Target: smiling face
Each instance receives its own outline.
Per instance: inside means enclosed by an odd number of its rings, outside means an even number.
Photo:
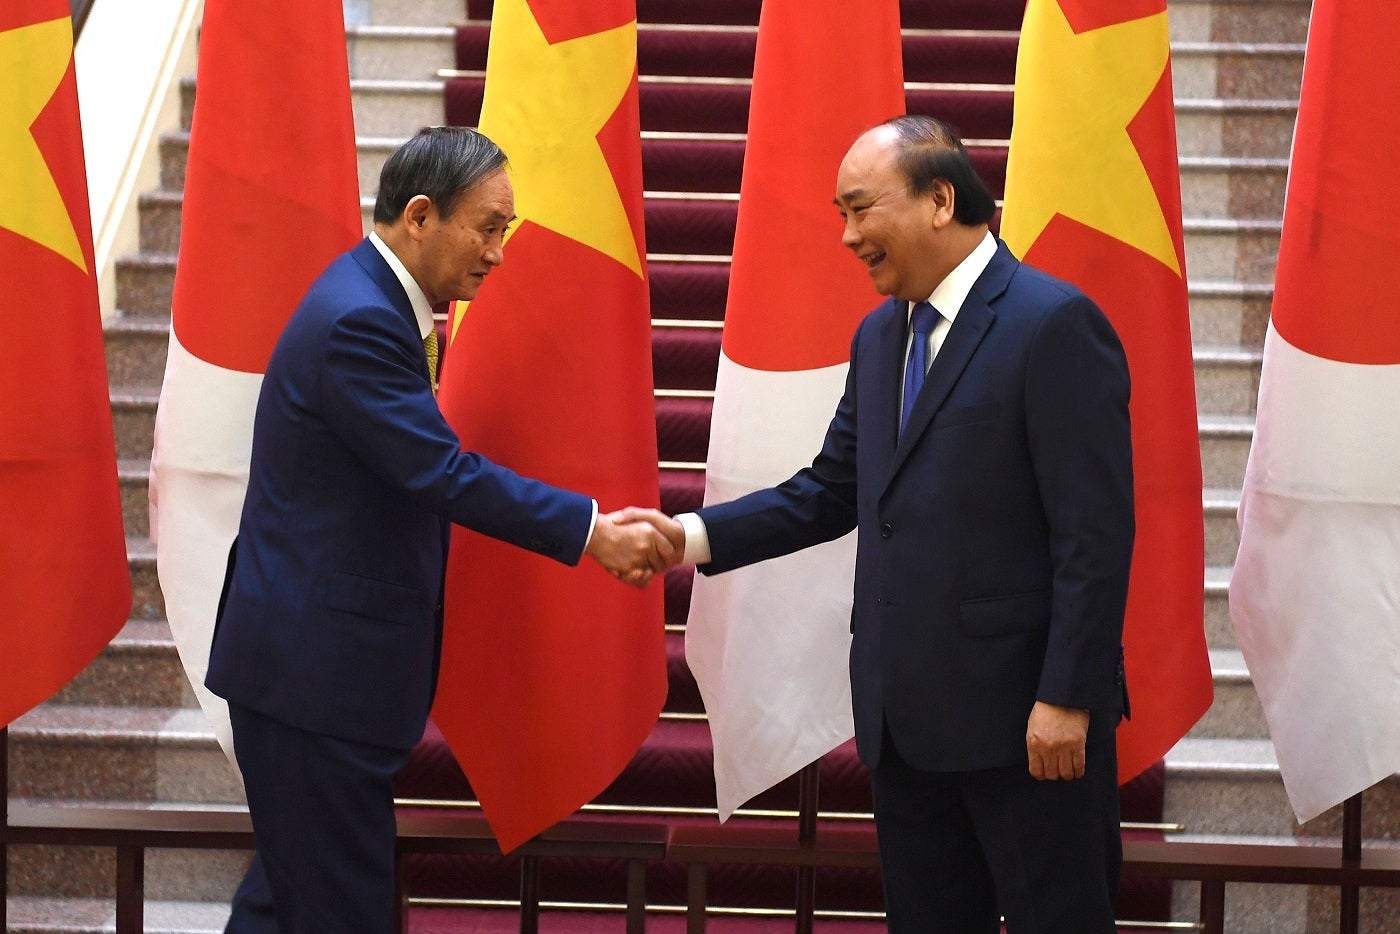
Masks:
[[[453,300],[469,301],[475,297],[488,273],[502,262],[503,239],[509,223],[515,219],[513,189],[505,171],[497,171],[461,195],[450,215],[443,218],[435,204],[417,195],[405,212],[408,226],[418,247],[415,267],[410,270],[432,305]]]
[[[943,254],[949,251],[942,233],[952,220],[950,187],[937,182],[929,192],[915,197],[909,193],[909,182],[897,161],[899,141],[893,128],[881,125],[858,138],[844,158],[838,170],[836,203],[844,222],[842,241],[866,267],[878,293],[912,301],[924,301],[958,261],[949,264]]]

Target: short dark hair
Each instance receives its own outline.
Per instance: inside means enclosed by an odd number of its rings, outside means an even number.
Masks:
[[[886,120],[882,125],[895,129],[899,145],[898,165],[908,181],[910,194],[916,196],[926,194],[938,178],[949,182],[954,192],[954,218],[961,223],[970,226],[988,224],[995,213],[995,200],[985,182],[976,171],[961,139],[949,125],[940,120],[926,115],[906,114]]]
[[[391,223],[401,216],[409,201],[416,195],[426,195],[444,218],[451,216],[461,196],[489,176],[505,168],[508,159],[498,145],[478,131],[463,127],[423,127],[387,159],[381,172],[374,212],[375,223]]]

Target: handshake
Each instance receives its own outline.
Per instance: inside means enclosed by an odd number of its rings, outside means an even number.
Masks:
[[[682,524],[658,510],[630,507],[612,513],[599,514],[593,532],[584,552],[620,581],[641,588],[647,587],[655,576],[684,561],[685,535]]]

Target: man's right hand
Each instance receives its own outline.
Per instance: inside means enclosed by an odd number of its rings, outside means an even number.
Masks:
[[[631,507],[620,512],[599,515],[585,554],[594,559],[617,579],[641,588],[649,584],[656,573],[662,573],[679,562],[683,556],[684,542],[683,530],[677,535],[678,523],[656,510]]]

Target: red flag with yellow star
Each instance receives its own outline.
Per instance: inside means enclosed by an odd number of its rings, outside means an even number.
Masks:
[[[505,260],[472,303],[454,309],[440,395],[441,407],[466,447],[531,476],[594,496],[605,512],[629,505],[655,505],[659,498],[643,220],[634,2],[622,0],[581,4],[569,0],[496,0],[480,129],[507,153],[519,219],[505,244]],[[606,787],[622,770],[656,722],[666,693],[661,585],[640,591],[621,585],[595,565],[573,569],[456,527],[449,558],[441,676],[433,716],[462,766],[503,849],[509,850],[570,814]]]
[[[1120,779],[1129,780],[1162,757],[1210,707],[1213,689],[1203,623],[1204,553],[1202,487],[1174,116],[1166,0],[1029,0],[1018,51],[1015,109],[1000,235],[1024,261],[1079,286],[1106,312],[1126,347],[1132,383],[1131,411],[1137,529],[1124,636],[1132,715],[1118,730]]]
[[[4,726],[57,691],[91,661],[121,628],[130,610],[131,601],[105,365],[73,57],[72,25],[67,0],[12,0],[0,8],[0,218],[0,416],[0,700],[0,726]]]

